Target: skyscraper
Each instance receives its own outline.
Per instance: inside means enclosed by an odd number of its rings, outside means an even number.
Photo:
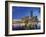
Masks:
[[[30,15],[32,18],[33,14],[33,11],[31,10]]]

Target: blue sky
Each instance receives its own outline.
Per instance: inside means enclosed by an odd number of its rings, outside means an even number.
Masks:
[[[13,6],[12,9],[12,19],[19,19],[25,16],[30,16],[31,15],[30,12],[32,11],[33,12],[33,16],[40,16],[40,8],[38,7],[19,7]]]

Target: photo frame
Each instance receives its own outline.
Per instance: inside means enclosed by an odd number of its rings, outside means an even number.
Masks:
[[[26,2],[22,1],[24,2],[20,1],[5,1],[5,35],[8,36],[14,36],[18,35],[16,36],[21,35],[29,35],[40,34],[44,34],[45,32],[45,3],[37,2]]]

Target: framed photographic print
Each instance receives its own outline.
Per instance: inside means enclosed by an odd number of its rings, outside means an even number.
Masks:
[[[5,34],[6,36],[10,36],[23,35],[29,35],[40,34],[44,34],[45,32],[45,3],[35,2],[29,2],[15,1],[6,1],[5,4]]]

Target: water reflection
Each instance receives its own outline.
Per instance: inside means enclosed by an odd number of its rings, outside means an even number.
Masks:
[[[13,24],[12,30],[32,30],[37,29],[35,30],[40,29],[40,24],[31,25],[31,24],[29,26],[25,26],[17,25],[14,26]]]

